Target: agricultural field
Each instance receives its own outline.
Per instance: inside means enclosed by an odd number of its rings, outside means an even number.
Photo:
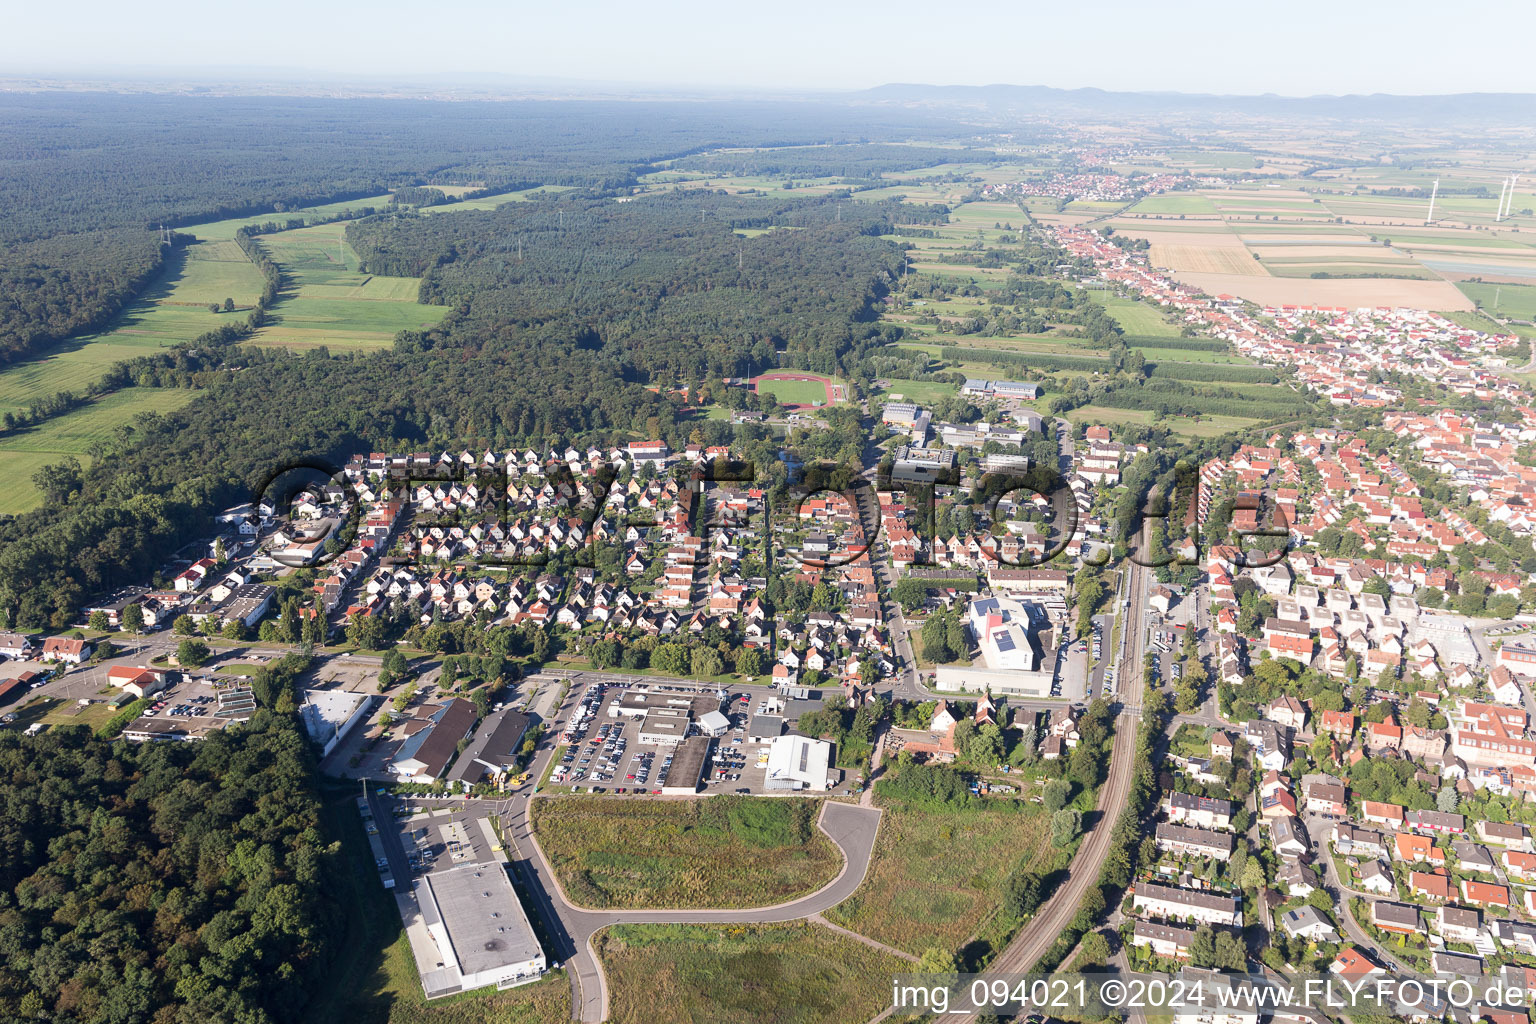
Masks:
[[[1237,244],[1216,241],[1224,236],[1212,236],[1213,245],[1171,244],[1155,239],[1149,251],[1150,262],[1155,267],[1177,272],[1264,277],[1268,273],[1261,261],[1257,260],[1234,235],[1225,235]]]
[[[1211,216],[1217,213],[1215,204],[1208,195],[1197,193],[1165,193],[1144,198],[1125,211],[1125,216],[1132,217],[1140,215],[1192,215]]]
[[[510,202],[526,202],[547,194],[558,194],[570,190],[569,186],[541,186],[536,188],[469,199],[423,208],[420,212],[431,215],[449,212],[493,209]]]
[[[341,841],[345,865],[336,875],[342,905],[346,911],[344,940],[338,943],[340,954],[321,993],[303,1018],[314,1024],[344,1021],[348,1024],[568,1024],[571,1017],[570,982],[558,971],[534,983],[501,991],[491,988],[428,1001],[423,993],[411,948],[392,897],[379,884],[356,805],[356,789],[340,785],[327,791],[322,809],[322,824],[329,838]]]
[[[341,224],[329,224],[261,236],[260,242],[272,258],[285,270],[290,282],[271,311],[270,322],[256,333],[254,344],[303,349],[325,346],[361,351],[388,346],[399,331],[420,329],[434,324],[447,314],[447,307],[424,305],[415,301],[420,282],[412,278],[393,278],[359,273],[356,253],[346,244]]]
[[[1231,169],[1238,170],[1255,168],[1257,164],[1254,154],[1238,151],[1227,151],[1211,150],[1209,151],[1169,151],[1164,154],[1166,160],[1169,164],[1189,168]]]
[[[284,223],[289,219],[297,217],[328,218],[347,211],[354,211],[369,207],[380,210],[389,204],[392,194],[386,193],[380,195],[285,211],[215,221],[178,228],[178,232],[191,234],[201,240],[232,240],[240,227],[249,227],[271,222]]]
[[[158,349],[193,339],[232,320],[244,320],[245,310],[257,300],[263,283],[259,272],[231,242],[190,244],[169,258],[161,276],[117,318],[108,330],[63,341],[33,358],[0,369],[0,412],[19,411],[37,399],[64,390],[80,390],[99,379],[113,363],[152,353]],[[210,313],[208,305],[232,298],[238,309],[229,313]],[[240,259],[230,260],[230,249]]]
[[[1470,299],[1475,301],[1482,310],[1503,316],[1521,319],[1536,319],[1536,285],[1525,285],[1478,283],[1463,281],[1456,286]]]
[[[1022,857],[1035,867],[1048,868],[1053,854],[1048,817],[1039,807],[1011,802],[999,802],[980,807],[934,809],[897,804],[885,807],[872,863],[863,884],[848,900],[824,913],[828,920],[917,956],[930,947],[957,950],[998,910],[1002,883]]]
[[[842,868],[842,855],[815,824],[820,802],[807,799],[758,800],[729,797],[674,803],[598,797],[564,798],[534,800],[532,815],[535,833],[571,901],[589,907],[664,908],[716,908],[757,906],[783,902],[825,886]]]
[[[83,465],[89,463],[88,449],[96,442],[109,440],[117,429],[130,424],[140,413],[163,413],[173,411],[195,398],[197,391],[186,389],[128,388],[107,395],[83,407],[0,439],[0,471],[11,483],[0,496],[0,513],[14,514],[26,511],[37,505],[41,497],[31,482],[32,473],[44,466],[74,455]]]
[[[1304,304],[1351,307],[1366,306],[1402,306],[1441,311],[1466,310],[1473,308],[1471,301],[1457,290],[1456,286],[1443,280],[1403,280],[1383,278],[1327,279],[1262,277],[1240,274],[1201,272],[1175,272],[1173,276],[1210,294],[1232,294],[1263,305]]]
[[[862,1024],[881,1013],[890,1003],[890,976],[912,971],[913,963],[811,923],[765,926],[622,925],[600,932],[594,943],[611,985],[611,1024],[655,1024],[662,1021],[686,1021],[692,1024],[737,1024],[745,1020],[790,1024]]]

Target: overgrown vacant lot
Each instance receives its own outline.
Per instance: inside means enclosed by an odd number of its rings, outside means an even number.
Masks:
[[[533,803],[534,830],[570,898],[578,904],[596,907],[725,908],[776,904],[818,889],[837,875],[843,856],[815,825],[820,802],[808,799],[764,799],[718,796],[700,800],[659,801],[596,797],[539,799]]]
[[[618,926],[599,934],[598,951],[612,988],[610,1021],[616,1024],[656,1024],[663,1021],[687,1021],[693,1024],[799,1024],[864,1023],[888,1006],[891,975],[911,971],[913,964],[810,923],[773,926]]]
[[[932,946],[955,951],[984,926],[999,906],[1002,883],[1022,859],[1041,873],[1050,871],[1053,856],[1048,817],[1039,806],[999,800],[976,806],[948,808],[885,803],[873,860],[864,883],[852,898],[824,913],[829,920],[917,956]]]

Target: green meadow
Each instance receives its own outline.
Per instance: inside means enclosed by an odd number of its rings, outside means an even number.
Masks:
[[[44,466],[73,455],[84,464],[89,464],[88,451],[95,443],[109,441],[117,430],[132,423],[135,417],[144,413],[164,413],[174,411],[196,397],[197,391],[187,389],[131,388],[109,394],[83,407],[0,439],[0,474],[10,483],[0,495],[0,513],[15,514],[29,510],[39,502],[40,496],[31,481],[33,473]]]
[[[80,390],[99,379],[110,365],[192,339],[227,322],[244,320],[245,312],[258,298],[263,282],[260,274],[232,242],[193,243],[171,255],[161,276],[137,299],[131,303],[108,330],[66,340],[31,359],[11,365],[0,371],[0,412],[21,410],[37,399],[64,390]],[[232,298],[237,308],[233,313],[210,312],[208,306]]]
[[[446,315],[447,307],[423,305],[415,301],[419,283],[417,279],[383,277],[359,272],[357,255],[345,241],[342,224],[325,224],[260,237],[261,244],[284,271],[289,281],[271,313],[270,322],[256,333],[255,344],[301,349],[322,346],[360,350],[387,347],[399,331],[432,326]]]
[[[1170,323],[1164,311],[1154,305],[1141,301],[1115,296],[1099,297],[1101,303],[1127,334],[1175,337],[1179,336],[1179,329]]]

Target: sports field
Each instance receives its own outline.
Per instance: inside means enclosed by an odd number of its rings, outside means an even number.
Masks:
[[[884,392],[886,400],[895,400],[894,396],[901,395],[901,400],[925,404],[931,404],[942,398],[955,395],[957,391],[956,384],[940,381],[923,381],[893,378],[887,380],[888,386]]]
[[[179,408],[196,397],[197,391],[186,389],[130,388],[107,395],[84,407],[46,421],[40,425],[0,439],[0,475],[9,483],[0,493],[0,513],[14,514],[27,511],[38,503],[40,497],[30,479],[37,469],[73,455],[85,465],[91,461],[86,451],[96,442],[110,440],[116,430],[131,423],[140,413],[165,413]]]
[[[827,377],[790,371],[761,375],[752,380],[753,391],[759,394],[772,394],[779,402],[787,407],[805,408],[829,405],[840,399],[843,384]]]

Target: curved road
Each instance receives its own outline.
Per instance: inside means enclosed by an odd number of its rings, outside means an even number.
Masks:
[[[597,909],[580,906],[569,901],[531,828],[529,816],[530,798],[515,799],[502,820],[502,831],[527,892],[534,894],[547,927],[558,931],[552,938],[570,954],[565,965],[572,979],[573,1010],[581,1021],[598,1024],[608,1018],[609,1002],[605,976],[592,943],[597,933],[612,925],[648,923],[708,924],[785,922],[814,916],[846,900],[862,883],[872,856],[881,813],[875,808],[825,801],[817,825],[840,849],[845,861],[837,877],[819,890],[786,903],[756,908],[704,909]]]

